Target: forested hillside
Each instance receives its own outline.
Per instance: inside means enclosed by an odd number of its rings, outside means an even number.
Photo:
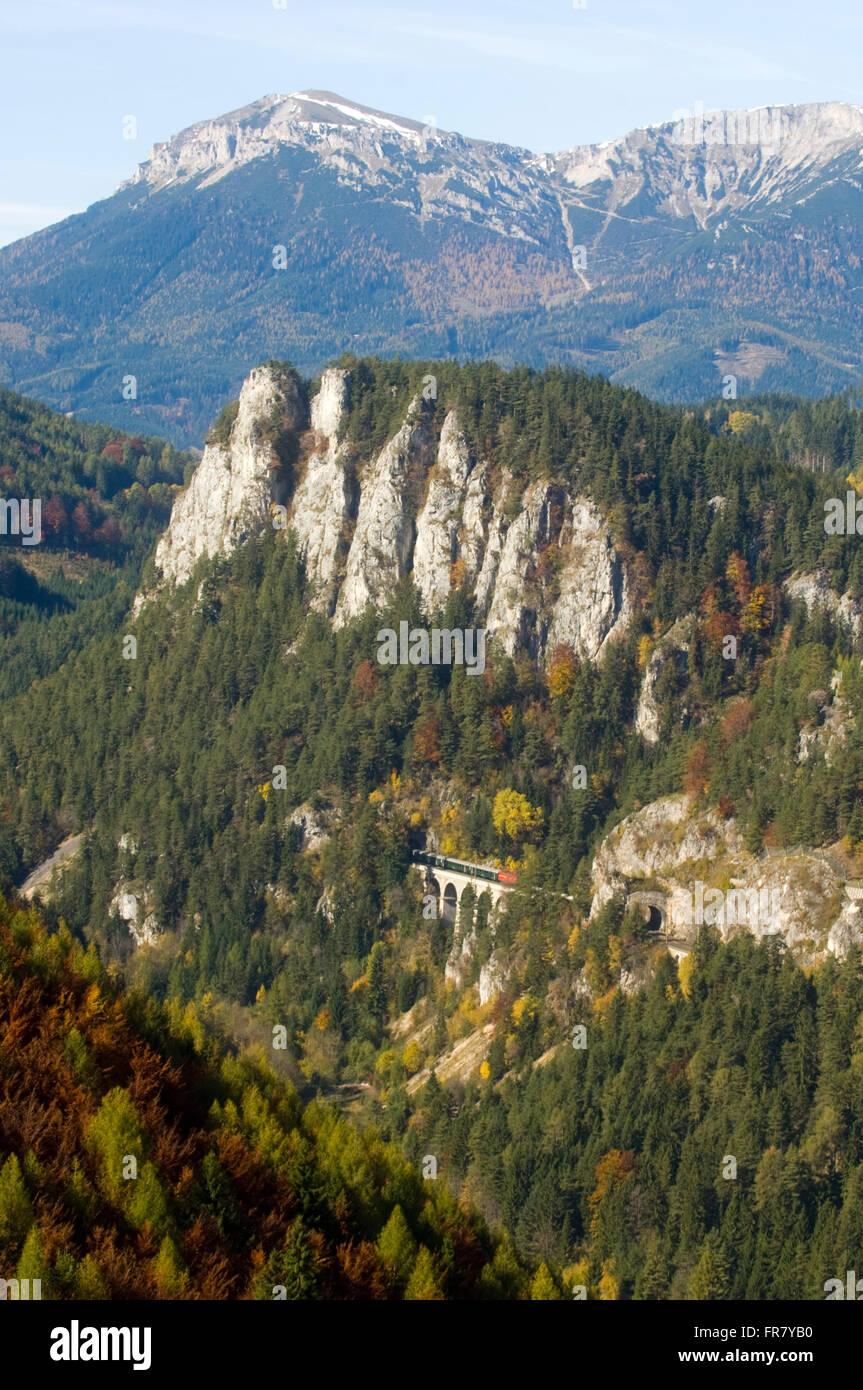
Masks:
[[[572,372],[342,359],[353,385],[343,433],[357,477],[396,430],[430,374],[437,384],[428,419],[456,412],[470,450],[525,489],[538,478],[588,497],[606,517],[637,597],[627,630],[594,662],[559,644],[543,662],[489,648],[480,678],[457,666],[381,665],[376,659],[378,629],[440,620],[445,627],[470,627],[476,598],[456,561],[445,606],[429,615],[408,576],[381,603],[339,628],[316,606],[292,530],[267,527],[228,554],[201,561],[187,586],[158,593],[137,616],[106,606],[99,626],[0,712],[0,870],[11,887],[73,831],[86,837],[44,907],[51,925],[92,945],[103,965],[178,1018],[206,1013],[234,1035],[270,1046],[274,1027],[287,1030],[281,1062],[298,1089],[381,1127],[412,1163],[435,1156],[442,1186],[506,1230],[550,1297],[580,1285],[597,1298],[819,1297],[825,1279],[853,1267],[863,1172],[860,1077],[863,980],[859,951],[803,969],[781,942],[703,940],[678,967],[618,896],[591,917],[591,869],[598,846],[623,817],[674,792],[737,828],[753,856],[830,846],[857,875],[863,865],[863,689],[855,608],[863,598],[859,537],[825,535],[824,505],[861,466],[860,411],[849,398],[815,404],[765,396],[746,415],[726,401],[697,412],[655,405],[633,392]],[[476,903],[468,889],[457,925],[427,910],[411,852],[433,845],[460,858],[510,867],[519,883],[493,920],[481,899],[468,958],[453,970],[455,935],[469,933]],[[687,660],[657,666],[658,735],[652,743],[635,728],[649,670],[678,622],[688,625]],[[810,606],[788,580],[818,573],[847,604]],[[131,932],[120,906],[132,894],[153,929]],[[557,561],[552,544],[536,560],[552,587]],[[460,1044],[477,1043],[476,1065],[457,1065]],[[826,745],[832,716],[842,724],[840,752]],[[496,991],[479,988],[490,967],[502,971]],[[413,473],[411,506],[420,506],[425,480]],[[832,472],[813,468],[807,451],[828,457]],[[575,1026],[587,1027],[586,1048],[572,1047]],[[123,656],[128,633],[135,633],[137,656]]]
[[[821,1299],[827,1280],[857,1267],[863,1234],[863,973],[859,952],[840,967],[830,961],[809,979],[775,943],[757,946],[747,937],[724,947],[705,936],[695,955],[676,968],[668,955],[657,960],[649,985],[630,998],[614,989],[619,955],[633,959],[633,923],[622,923],[618,908],[565,940],[548,936],[538,915],[520,925],[525,966],[494,1007],[495,1035],[483,1078],[459,1088],[456,1117],[443,1087],[431,1080],[413,1099],[404,1135],[408,1153],[434,1148],[455,1186],[493,1222],[501,1221],[520,1245],[599,1299]],[[572,1013],[588,1030],[583,1051],[571,1046],[562,1012],[548,1008],[549,994],[561,1001],[586,958],[597,996]]]
[[[34,678],[56,668],[72,652],[118,621],[138,583],[142,564],[168,519],[173,498],[194,460],[163,440],[125,435],[104,425],[81,423],[0,387],[0,498],[40,502],[40,533],[36,544],[26,544],[6,526],[0,536],[0,633],[2,637],[0,697],[25,689]]]
[[[325,1107],[303,1107],[291,1085],[277,1078],[262,1055],[239,1058],[226,1049],[207,1022],[207,1004],[161,1007],[152,1000],[117,994],[92,947],[85,952],[64,928],[49,937],[37,915],[0,900],[0,1265],[7,1278],[41,1280],[42,1299],[417,1299],[530,1297],[531,1277],[512,1252],[461,1211],[444,1183],[425,1182],[395,1149],[369,1133],[361,1134]]]

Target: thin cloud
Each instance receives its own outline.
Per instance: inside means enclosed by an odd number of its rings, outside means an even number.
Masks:
[[[689,37],[581,21],[577,12],[572,26],[555,28],[539,38],[535,30],[502,32],[443,25],[393,23],[394,31],[410,37],[456,44],[488,56],[501,57],[533,65],[588,74],[597,74],[649,68],[656,60],[645,55],[645,46],[697,59],[711,75],[754,80],[803,80],[801,75],[747,50],[718,44],[713,39],[701,41]]]
[[[458,43],[476,52],[490,56],[506,58],[534,65],[588,74],[599,74],[646,67],[646,59],[635,53],[586,51],[583,42],[588,32],[595,34],[600,31],[581,30],[577,39],[568,31],[560,30],[544,39],[523,33],[501,33],[431,25],[396,24],[394,29],[405,36],[448,43]]]
[[[609,26],[606,31],[610,35],[627,38],[640,45],[647,43],[701,60],[708,71],[720,76],[729,76],[744,79],[777,79],[799,81],[807,80],[806,75],[779,65],[749,50],[717,43],[713,37],[702,41],[689,37],[623,27],[613,28]]]
[[[308,53],[357,62],[396,62],[401,56],[384,46],[370,46],[367,41],[370,27],[369,15],[346,12],[336,32],[333,23],[321,27],[317,16],[299,14],[294,8],[276,9],[264,6],[257,12],[244,10],[241,26],[210,8],[197,14],[151,5],[89,3],[78,5],[72,12],[64,5],[42,4],[5,17],[2,25],[7,33],[30,34],[129,32],[166,33],[286,52],[296,56],[301,44],[304,57]],[[381,38],[391,29],[381,21]]]

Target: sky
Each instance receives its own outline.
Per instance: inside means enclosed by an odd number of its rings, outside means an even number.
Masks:
[[[358,102],[464,134],[547,151],[608,139],[692,111],[841,99],[863,105],[863,8],[858,0],[834,0],[818,7],[806,0],[542,0],[440,0],[420,5],[351,0],[0,0],[0,246],[28,234],[109,195],[147,156],[151,146],[200,119],[215,117],[265,95],[315,88],[333,91]]]

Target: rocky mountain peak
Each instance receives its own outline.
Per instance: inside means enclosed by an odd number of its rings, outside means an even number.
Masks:
[[[613,378],[662,399],[709,399],[729,372],[747,389],[796,391],[815,396],[856,384],[863,369],[863,275],[857,254],[862,190],[862,107],[836,102],[732,112],[670,112],[665,124],[549,154],[476,140],[322,90],[269,95],[229,113],[198,122],[153,149],[132,180],[97,206],[0,253],[0,378],[23,392],[37,392],[57,408],[198,445],[223,396],[274,346],[311,378],[349,342],[358,355],[456,356],[561,363]],[[122,306],[115,284],[117,259],[141,267]],[[113,384],[131,370],[142,385],[132,409]],[[201,329],[190,343],[189,322]]]
[[[213,182],[245,164],[276,152],[281,145],[292,145],[313,149],[325,157],[345,148],[381,158],[381,141],[395,142],[408,151],[424,151],[431,139],[479,145],[483,142],[467,142],[414,119],[387,114],[328,92],[314,90],[283,95],[271,94],[219,117],[195,123],[165,142],[156,144],[129,184],[144,182],[153,190],[203,175],[205,184]]]
[[[845,159],[849,176],[863,165],[863,107],[837,101],[799,105],[767,106],[750,110],[685,111],[660,126],[634,130],[619,138],[601,144],[578,146],[548,158],[546,166],[569,186],[581,190],[610,188],[612,196],[602,199],[607,206],[623,207],[639,198],[642,211],[652,204],[655,211],[676,217],[693,216],[702,226],[716,213],[769,205],[792,195],[838,160]]]
[[[845,154],[859,162],[863,140],[863,107],[836,101],[798,105],[773,105],[751,110],[681,111],[661,125],[637,129],[611,140],[543,154],[466,137],[411,118],[387,113],[327,91],[310,90],[287,94],[269,94],[248,105],[186,128],[166,142],[156,144],[129,184],[144,182],[153,190],[203,175],[203,186],[288,144],[312,150],[327,162],[349,155],[359,159],[369,178],[394,159],[427,160],[432,149],[457,164],[485,165],[492,187],[501,164],[547,186],[548,192],[612,184],[614,203],[626,203],[641,194],[654,198],[665,212],[677,216],[703,213],[704,208],[755,200],[773,200],[797,181]]]

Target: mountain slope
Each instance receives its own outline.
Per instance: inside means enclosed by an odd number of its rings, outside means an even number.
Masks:
[[[509,1258],[510,1284],[501,1286],[493,1261],[498,1244],[458,1209],[442,1184],[425,1183],[395,1150],[369,1134],[361,1135],[323,1106],[303,1108],[293,1088],[270,1069],[262,1052],[239,1059],[226,1050],[207,1022],[207,1008],[166,1009],[116,993],[92,950],[85,953],[64,928],[49,937],[35,912],[17,910],[0,897],[0,1261],[7,1277],[42,1280],[42,1299],[308,1299],[506,1297],[520,1271]],[[521,1272],[522,1297],[530,1285]]]
[[[463,1296],[526,1292],[523,1259],[540,1262],[531,1297],[581,1289],[589,1298],[817,1298],[858,1245],[863,1142],[860,945],[863,940],[863,559],[856,536],[827,535],[824,504],[863,469],[862,415],[849,397],[813,403],[754,397],[748,411],[724,404],[698,412],[654,404],[630,390],[560,369],[345,358],[314,383],[279,361],[256,367],[216,425],[147,567],[136,612],[103,613],[97,631],[49,673],[0,708],[0,871],[17,882],[62,840],[63,875],[38,889],[57,944],[37,943],[40,969],[68,950],[65,923],[91,950],[88,960],[164,1005],[195,1034],[201,1015],[269,1055],[274,1030],[284,1030],[278,1061],[303,1097],[321,1097],[385,1133],[404,1155],[413,1182],[433,1159],[437,1183],[509,1237],[484,1247],[483,1270],[446,1225],[433,1251],[405,1206],[406,1238],[388,1184],[363,1239],[420,1260],[422,1277],[451,1265],[450,1244],[467,1251]],[[721,917],[680,941],[673,921],[674,960],[644,916],[667,912],[674,894],[779,893],[778,928]],[[493,625],[481,674],[455,664],[380,661],[380,628]],[[302,1135],[316,1145],[329,1177],[324,1212],[307,1222],[326,1239],[343,1215],[333,1149],[366,1176],[357,1143],[314,1105],[304,1112]],[[208,1127],[201,1148],[190,1219],[224,1188],[202,1148],[213,1148],[234,1182],[236,1119],[203,1082]],[[580,642],[579,612],[615,590],[601,556],[617,555],[630,595],[624,618],[606,644]],[[428,852],[509,874],[497,909],[470,883],[456,904]],[[254,1292],[248,1246],[212,1235],[235,1277],[230,1292]],[[24,1173],[31,1203],[58,1197],[41,1175]],[[570,532],[574,516],[597,518],[599,547]],[[27,1026],[59,1028],[50,997]],[[235,1099],[242,1138],[258,1104]],[[290,1215],[277,1203],[279,1261]],[[136,1276],[153,1288],[150,1244]],[[101,1094],[71,1108],[90,1119]]]
[[[85,213],[0,251],[0,377],[59,407],[101,416],[129,429],[156,428],[183,442],[199,441],[219,402],[236,390],[252,363],[276,355],[311,373],[342,351],[495,357],[504,362],[567,363],[634,383],[660,396],[691,399],[715,394],[724,375],[737,375],[741,393],[753,386],[819,393],[852,384],[863,371],[860,244],[861,112],[840,103],[767,109],[763,121],[737,112],[718,118],[639,131],[605,145],[543,155],[420,126],[323,92],[268,97],[218,119],[199,123],[155,149],[133,179]]]
[[[40,522],[27,544],[13,528],[0,534],[0,699],[25,689],[35,678],[57,668],[69,654],[88,641],[106,620],[116,621],[138,583],[142,567],[153,542],[169,516],[173,501],[194,461],[160,439],[125,434],[107,426],[67,419],[28,399],[0,388],[0,508],[28,505]]]

